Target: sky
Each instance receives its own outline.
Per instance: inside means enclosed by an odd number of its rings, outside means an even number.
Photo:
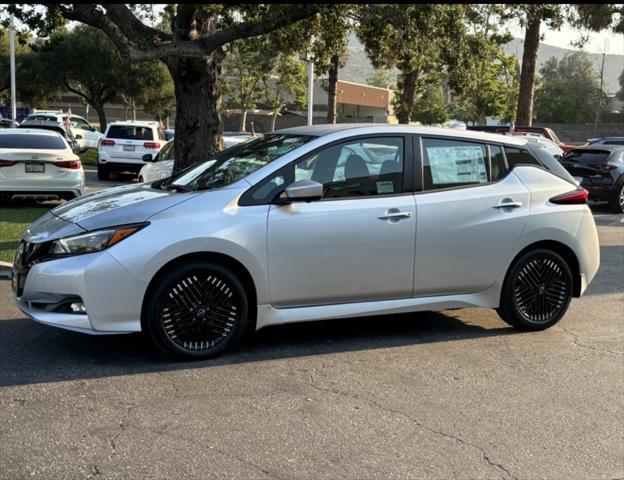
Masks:
[[[589,42],[584,46],[583,50],[591,53],[602,53],[606,44],[606,54],[613,54],[624,55],[624,34],[616,34],[612,32],[602,32],[598,33],[592,32],[589,35]],[[558,47],[570,49],[573,48],[570,43],[579,40],[581,36],[581,31],[565,26],[558,31],[549,30],[544,26],[542,26],[542,32],[544,36],[542,43]],[[516,37],[522,39],[524,38],[524,30],[516,25],[510,28],[511,33]]]

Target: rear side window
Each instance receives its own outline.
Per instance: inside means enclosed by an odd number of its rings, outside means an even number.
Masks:
[[[431,190],[484,183],[488,182],[487,164],[488,160],[486,147],[482,144],[455,140],[423,138],[423,178],[425,190]]]
[[[504,176],[507,170],[504,157],[501,146],[497,145],[490,145],[491,165],[491,180],[494,181]]]
[[[25,149],[39,149],[62,150],[67,148],[65,143],[59,135],[18,134],[4,134],[0,136],[0,148]]]
[[[545,168],[561,178],[574,183],[574,179],[570,174],[561,164],[553,154],[552,154],[540,144],[528,145],[532,152],[540,161]]]
[[[602,142],[605,145],[624,145],[624,140],[610,140]]]
[[[132,140],[153,140],[153,133],[151,127],[146,127],[130,125],[111,125],[106,136],[108,138]]]
[[[510,169],[517,165],[535,165],[540,166],[539,162],[526,150],[522,149],[509,147],[505,147],[505,152],[507,159],[508,164]]]
[[[570,161],[577,162],[581,164],[589,164],[606,163],[611,153],[610,151],[602,150],[572,150],[565,158]]]

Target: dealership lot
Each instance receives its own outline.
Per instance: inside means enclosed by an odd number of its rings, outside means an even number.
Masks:
[[[93,337],[55,330],[29,321],[14,307],[7,279],[0,282],[0,478],[468,478],[621,478],[624,473],[624,225],[622,218],[597,205],[594,210],[601,241],[601,269],[584,297],[574,301],[562,323],[542,333],[519,333],[506,326],[492,311],[473,309],[275,327],[258,332],[236,352],[212,361],[189,363],[168,361],[152,351],[140,335]]]

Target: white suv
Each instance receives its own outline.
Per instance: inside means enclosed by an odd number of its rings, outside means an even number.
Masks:
[[[87,120],[80,116],[72,114],[70,118],[71,129],[79,146],[81,151],[84,151],[91,148],[97,148],[99,141],[104,135],[98,131]],[[45,121],[54,120],[63,123],[67,121],[67,114],[61,111],[43,110],[39,110],[35,109],[33,113],[27,116],[25,120],[41,120]]]
[[[144,155],[149,154],[155,156],[166,142],[164,133],[158,122],[144,121],[117,121],[109,124],[104,137],[100,142],[98,148],[98,179],[103,180],[109,179],[111,172],[129,171],[138,173],[145,164]]]

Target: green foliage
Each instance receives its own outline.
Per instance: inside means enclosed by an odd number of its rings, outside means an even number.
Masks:
[[[606,95],[600,90],[598,78],[586,53],[582,52],[576,52],[567,55],[560,61],[553,57],[545,62],[540,70],[541,75],[535,97],[536,119],[542,122],[578,123],[589,123],[594,121],[598,112],[606,105]]]
[[[392,89],[396,89],[396,85],[392,84],[391,76],[388,70],[384,68],[375,68],[372,76],[366,79],[366,83],[371,86],[382,88]]]
[[[304,64],[293,55],[288,55],[280,54],[271,65],[274,67],[265,73],[262,80],[264,95],[264,100],[273,113],[272,129],[274,130],[276,119],[280,112],[285,108],[288,103],[293,103],[305,107],[307,103],[306,92],[307,94],[307,73]],[[270,85],[272,77],[276,77],[274,85]]]
[[[173,82],[170,74],[163,62],[153,61],[137,62],[128,65],[120,89],[120,93],[127,106],[131,107],[137,104],[143,105],[144,111],[157,119],[163,119],[168,116],[175,105],[175,99]]]
[[[397,82],[398,93],[395,97],[395,109],[400,122],[406,124],[411,116],[414,104],[430,74],[442,72],[453,72],[446,78],[454,86],[459,86],[463,80],[463,73],[460,67],[466,28],[463,23],[464,6],[455,4],[366,4],[357,6],[357,15],[359,22],[356,28],[356,33],[363,43],[368,57],[376,68],[388,68],[397,67],[400,72]]]
[[[512,39],[511,34],[501,31],[506,15],[505,8],[500,5],[492,4],[472,5],[467,15],[468,32],[464,58],[464,81],[458,101],[462,106],[461,108],[463,120],[484,124],[486,117],[501,117],[506,116],[515,108],[516,96],[518,85],[514,82],[517,60],[515,56],[506,55],[501,47]]]
[[[414,109],[411,120],[420,122],[425,125],[430,125],[444,123],[449,119],[448,111],[445,102],[443,88],[437,84],[433,83],[429,83],[424,87],[423,92],[419,99],[415,102]]]

